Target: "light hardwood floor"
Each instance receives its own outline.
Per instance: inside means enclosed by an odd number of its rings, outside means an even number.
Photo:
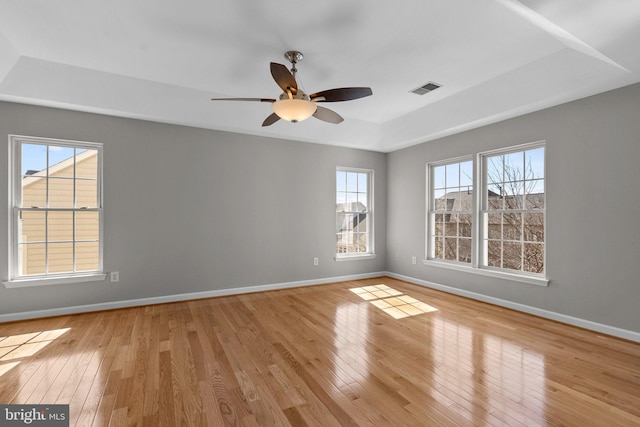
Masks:
[[[625,426],[640,425],[640,345],[384,277],[336,284],[0,324],[0,403],[70,404],[71,426],[139,425],[160,426],[265,426],[269,425],[354,426],[509,425]]]

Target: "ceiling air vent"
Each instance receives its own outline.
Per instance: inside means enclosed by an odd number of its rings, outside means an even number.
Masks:
[[[442,86],[438,84],[433,82],[429,82],[417,88],[410,91],[411,92],[419,95],[423,95],[436,89]]]

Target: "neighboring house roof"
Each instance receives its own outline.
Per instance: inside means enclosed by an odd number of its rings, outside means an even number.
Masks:
[[[362,212],[366,211],[366,209],[365,205],[360,202],[349,202],[347,203],[337,203],[336,206],[336,212]]]
[[[23,179],[22,184],[23,188],[38,181],[38,178],[47,177],[47,168],[40,171],[28,170],[25,175],[26,177]],[[73,165],[74,160],[73,156],[49,167],[49,176],[53,176],[58,172]],[[76,155],[76,162],[79,163],[97,155],[97,151],[93,150],[88,150]]]
[[[473,195],[472,191],[461,191],[459,192],[450,192],[436,199],[436,210],[449,212],[462,211],[472,211]],[[543,206],[545,194],[543,193],[536,193],[534,194],[528,194],[527,197],[528,202],[536,204],[538,206]],[[494,200],[503,197],[506,199],[513,199],[517,196],[509,195],[502,196],[488,189],[488,194],[489,200]]]
[[[358,227],[359,224],[366,219],[366,207],[360,202],[350,202],[346,203],[336,204],[336,212],[362,212],[357,214],[351,219],[344,218],[340,219],[336,216],[336,232],[342,232],[346,230],[352,230]]]

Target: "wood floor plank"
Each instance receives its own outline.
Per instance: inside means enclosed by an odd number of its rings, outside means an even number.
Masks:
[[[69,403],[72,426],[266,426],[423,426],[636,425],[640,426],[640,344],[611,337],[385,277],[332,284],[0,324],[0,403]]]

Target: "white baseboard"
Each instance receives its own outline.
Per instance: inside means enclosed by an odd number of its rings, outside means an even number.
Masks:
[[[387,276],[419,285],[449,293],[500,306],[560,322],[620,338],[636,342],[640,342],[640,333],[611,326],[542,309],[526,305],[484,295],[419,279],[390,272],[386,272]]]
[[[388,276],[426,287],[523,312],[605,334],[640,343],[640,333],[590,321],[514,302],[427,281],[386,271],[369,273],[271,284],[247,286],[200,292],[161,296],[76,306],[6,314],[0,314],[0,323],[5,322],[105,310],[191,300],[291,288],[317,285],[384,276]]]
[[[388,272],[377,272],[344,276],[289,282],[271,284],[248,286],[218,290],[161,296],[110,302],[58,308],[6,314],[0,314],[0,323],[5,322],[73,314],[114,309],[174,302],[249,293],[308,286],[385,276]]]

